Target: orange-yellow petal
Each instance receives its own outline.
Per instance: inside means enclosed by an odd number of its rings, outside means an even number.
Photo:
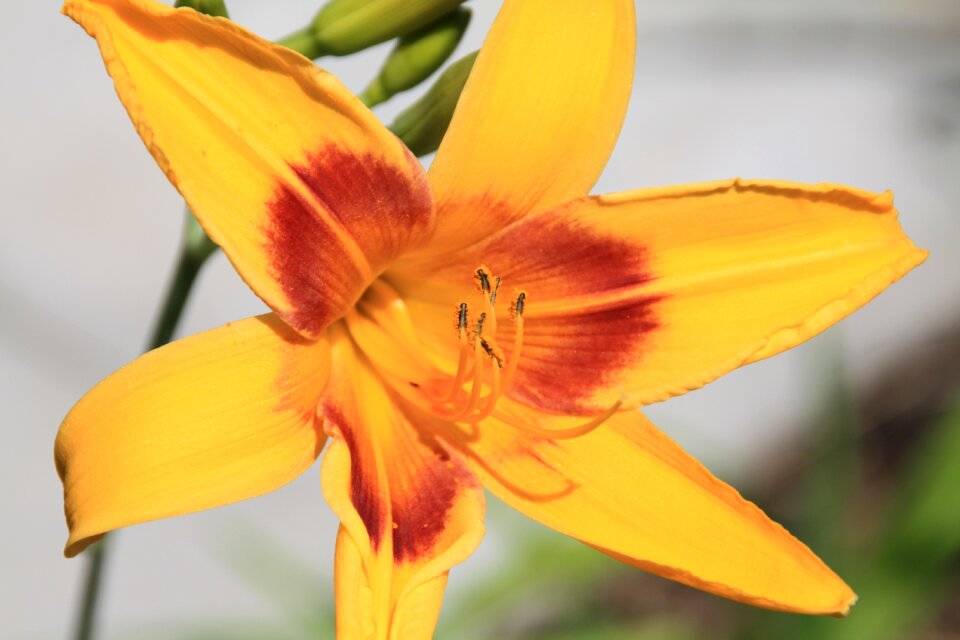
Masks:
[[[148,353],[108,377],[82,398],[66,416],[55,441],[55,459],[64,487],[65,512],[70,532],[65,554],[74,556],[105,532],[133,524],[223,505],[272,491],[297,477],[315,460],[325,440],[315,411],[329,373],[329,346],[326,341],[308,342],[271,314],[234,323],[178,341]]]
[[[475,432],[463,433],[455,443],[470,456],[473,467],[487,489],[529,517],[644,570],[728,598],[770,609],[816,614],[844,615],[857,597],[813,552],[715,476],[637,412],[632,411],[618,414],[592,433],[575,439],[559,441],[525,436],[508,424],[491,419],[481,424]],[[550,429],[566,426],[569,419],[553,417],[527,409],[521,415]]]
[[[440,252],[462,246],[531,212],[543,210],[587,194],[601,173],[616,142],[627,107],[634,64],[635,24],[633,0],[529,0],[505,3],[482,48],[429,175],[437,197],[439,233],[429,251]]]
[[[343,523],[336,548],[337,638],[387,638],[401,640],[432,637],[448,569],[471,554],[483,535],[483,492],[463,458],[427,432],[422,431],[397,404],[365,359],[358,354],[339,325],[334,325],[332,355],[334,374],[320,407],[331,442],[322,462],[323,494]]]
[[[198,217],[210,237],[221,246],[247,283],[288,323],[306,336],[316,336],[356,300],[368,282],[395,256],[427,234],[433,225],[432,198],[423,170],[403,145],[338,81],[298,54],[271,44],[228,21],[144,0],[68,0],[63,10],[95,37],[118,93],[148,149]]]
[[[555,413],[600,413],[620,400],[628,405],[643,405],[696,388],[741,365],[776,354],[807,339],[856,310],[926,257],[901,230],[890,194],[877,195],[834,185],[809,186],[789,183],[732,181],[656,189],[583,199],[525,219],[444,264],[425,264],[395,274],[417,324],[436,351],[441,343],[455,349],[449,318],[453,303],[472,300],[471,270],[481,263],[502,278],[503,288],[526,290],[524,341],[511,397]],[[513,327],[503,304],[499,341],[510,359]]]
[[[387,638],[391,640],[431,640],[439,616],[448,575],[446,571],[412,587],[394,607],[388,624],[382,629],[376,625],[374,610],[374,590],[365,570],[365,555],[345,527],[341,525],[337,537],[335,561],[336,637],[342,640],[353,640],[373,638]]]

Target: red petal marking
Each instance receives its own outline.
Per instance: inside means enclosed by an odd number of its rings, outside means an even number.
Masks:
[[[407,171],[384,162],[382,158],[370,153],[359,155],[348,153],[333,144],[319,152],[309,155],[307,164],[292,166],[296,173],[346,230],[353,236],[369,258],[375,258],[379,255],[393,257],[406,248],[413,232],[429,230],[432,220],[432,193],[416,159],[409,155]]]
[[[306,199],[288,184],[279,184],[268,206],[269,220],[264,229],[267,240],[266,249],[273,273],[293,308],[283,318],[300,331],[316,335],[351,307],[372,279],[393,259],[416,243],[433,227],[432,194],[416,159],[408,156],[409,167],[395,167],[372,153],[357,155],[334,145],[328,145],[318,152],[309,154],[305,163],[290,165],[313,199]],[[357,264],[346,246],[351,240],[356,242],[368,264]],[[325,209],[318,212],[317,202]]]
[[[647,251],[643,246],[581,226],[558,216],[544,214],[524,219],[481,247],[479,256],[504,281],[506,288],[521,288],[527,292],[524,345],[516,378],[508,393],[511,397],[550,412],[563,413],[600,412],[606,408],[584,405],[598,390],[615,383],[619,372],[637,364],[650,333],[662,325],[655,308],[662,295],[643,295],[643,285],[652,280]],[[502,322],[498,339],[502,347],[509,348],[512,326]],[[549,307],[567,301],[572,304],[565,310],[550,311]]]
[[[527,322],[523,352],[514,384],[508,392],[509,396],[553,413],[603,412],[607,407],[582,406],[599,389],[616,384],[617,374],[638,362],[646,335],[660,326],[652,307],[658,297],[638,297],[609,307],[548,317],[530,318]]]
[[[324,418],[338,427],[339,433],[350,451],[351,475],[350,485],[351,491],[351,500],[369,535],[371,546],[375,551],[379,549],[386,522],[387,506],[377,484],[376,473],[376,466],[372,453],[365,447],[361,450],[351,422],[347,420],[340,408],[331,402],[324,402],[323,407]]]
[[[602,293],[609,294],[621,289],[642,285],[653,279],[648,270],[648,258],[644,247],[617,237],[599,234],[593,228],[577,225],[576,221],[551,212],[524,219],[482,245],[478,252],[488,262],[495,273],[511,286],[530,287],[533,292],[538,282],[549,287],[550,298],[555,300],[560,292],[565,296],[579,296]]]
[[[445,528],[448,514],[453,507],[459,488],[474,485],[472,474],[458,458],[456,462],[437,441],[425,442],[421,440],[416,443],[423,449],[423,455],[419,461],[422,465],[413,476],[416,480],[415,487],[392,491],[393,539],[394,556],[396,561],[414,562],[420,558],[429,555]]]
[[[337,426],[350,452],[351,464],[351,500],[368,533],[373,551],[379,552],[388,526],[391,532],[394,561],[412,563],[429,555],[445,529],[449,514],[460,490],[475,489],[478,485],[472,473],[464,462],[452,456],[438,441],[423,434],[414,437],[413,427],[405,423],[402,428],[409,433],[397,433],[397,442],[380,444],[386,449],[386,474],[387,496],[381,491],[372,447],[377,444],[361,441],[364,427],[350,422],[338,407],[327,401],[322,408],[326,419]]]

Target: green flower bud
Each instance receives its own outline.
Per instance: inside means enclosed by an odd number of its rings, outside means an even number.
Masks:
[[[465,0],[331,0],[320,10],[308,29],[316,45],[315,51],[331,55],[347,55],[391,39],[405,35],[433,22],[457,8]]]
[[[469,23],[471,16],[470,10],[461,7],[433,23],[400,38],[387,58],[378,75],[360,96],[368,106],[381,103],[398,93],[412,88],[425,80],[442,66],[458,45]]]
[[[175,7],[188,7],[205,14],[213,16],[227,18],[228,14],[227,9],[223,0],[176,0]]]
[[[455,107],[472,68],[477,52],[474,52],[455,62],[446,69],[422,98],[397,116],[390,128],[411,150],[416,156],[423,156],[437,149],[451,121]]]

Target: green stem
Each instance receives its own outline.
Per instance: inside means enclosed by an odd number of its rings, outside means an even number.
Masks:
[[[205,261],[205,257],[198,257],[185,249],[182,249],[159,316],[157,320],[147,350],[155,349],[168,343],[171,339],[179,321],[193,285],[202,265]]]
[[[105,555],[108,541],[105,535],[100,541],[91,546],[87,554],[88,558],[83,587],[83,596],[79,618],[74,636],[76,640],[88,640],[93,638],[94,620],[98,602]]]
[[[180,252],[176,265],[149,342],[147,350],[151,350],[167,344],[173,336],[198,273],[208,257],[214,252],[215,247],[203,233],[190,212],[188,211]],[[76,627],[75,640],[91,640],[94,636],[95,620],[110,537],[105,533],[98,542],[91,546],[87,554],[88,560],[83,585],[80,615]]]

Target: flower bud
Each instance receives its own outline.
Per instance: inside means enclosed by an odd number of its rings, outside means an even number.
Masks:
[[[390,128],[411,150],[416,156],[423,156],[437,149],[449,125],[461,93],[468,78],[477,54],[474,52],[455,62],[446,69],[422,98],[398,115]]]
[[[308,30],[321,54],[338,55],[347,55],[391,39],[405,35],[433,22],[457,8],[465,0],[330,0],[315,17]]]
[[[398,93],[414,87],[425,80],[443,65],[453,52],[460,41],[469,23],[471,15],[470,10],[461,7],[432,23],[400,38],[384,63],[378,75],[362,93],[361,97],[368,106],[381,103]]]
[[[188,7],[205,14],[213,16],[227,18],[228,14],[227,9],[223,0],[176,0],[175,7]]]

